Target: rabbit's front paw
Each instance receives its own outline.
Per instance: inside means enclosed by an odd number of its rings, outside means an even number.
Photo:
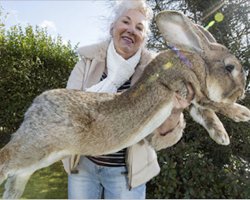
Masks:
[[[218,124],[220,125],[215,125],[213,129],[208,129],[209,134],[212,139],[217,143],[221,145],[228,145],[230,144],[230,140],[229,137],[222,124]]]
[[[203,126],[208,132],[211,138],[217,143],[221,145],[228,145],[230,144],[230,140],[228,135],[223,125],[220,120],[217,116],[214,111],[206,109],[198,108],[200,107],[191,106],[190,110],[190,114],[194,120]]]
[[[232,119],[237,122],[241,122],[241,121],[245,122],[250,120],[250,110],[244,106],[237,104],[235,107],[234,111],[234,115],[233,115]]]

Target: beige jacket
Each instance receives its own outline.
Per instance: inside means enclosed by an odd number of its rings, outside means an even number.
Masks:
[[[159,173],[160,169],[157,160],[157,156],[155,150],[151,146],[155,147],[158,150],[169,146],[169,142],[166,136],[159,136],[156,134],[152,133],[148,140],[144,139],[138,143],[132,146],[127,149],[126,158],[126,162],[128,169],[128,175],[130,187],[133,188],[147,182],[148,181]],[[106,41],[101,43],[89,46],[79,48],[77,52],[85,58],[80,60],[76,65],[71,73],[67,84],[67,88],[70,89],[85,90],[95,84],[99,82],[106,65],[106,55],[108,46],[110,41]],[[136,68],[131,80],[131,85],[133,85],[140,77],[147,63],[156,55],[154,52],[143,50],[140,62]],[[70,174],[72,168],[76,167],[80,159],[80,155],[73,155],[63,160],[62,160],[66,172]],[[171,133],[179,135],[178,137],[182,137],[182,131],[185,126],[185,124],[183,120],[183,116],[181,116],[181,120],[179,124]],[[165,137],[167,141],[163,142]]]

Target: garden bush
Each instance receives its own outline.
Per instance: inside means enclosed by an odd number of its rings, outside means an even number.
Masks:
[[[18,25],[11,27],[9,31],[4,29],[4,25],[2,22],[1,26],[0,37],[0,108],[0,137],[1,145],[0,147],[7,143],[12,133],[18,128],[23,120],[24,114],[27,109],[30,105],[35,97],[44,91],[55,88],[64,88],[71,71],[76,63],[79,59],[79,56],[75,53],[76,45],[73,49],[69,41],[67,45],[63,44],[62,38],[59,36],[53,38],[52,36],[48,35],[47,30],[37,26],[33,27],[28,25],[25,29]]]

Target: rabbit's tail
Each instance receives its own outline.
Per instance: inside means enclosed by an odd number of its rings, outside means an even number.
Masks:
[[[30,177],[34,172],[35,171],[27,171],[27,172],[20,174],[15,175],[9,178],[6,183],[5,186],[5,191],[3,195],[3,199],[19,199],[22,195],[26,185]]]

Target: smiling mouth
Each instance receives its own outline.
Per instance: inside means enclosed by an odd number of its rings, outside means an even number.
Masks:
[[[130,44],[135,42],[130,38],[126,37],[122,37],[123,41],[124,41]]]

